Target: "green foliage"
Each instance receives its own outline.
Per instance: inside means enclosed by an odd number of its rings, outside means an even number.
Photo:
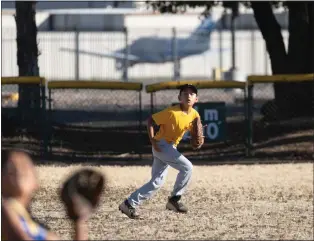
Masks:
[[[228,9],[232,9],[234,13],[237,13],[239,4],[241,4],[247,8],[251,8],[251,2],[249,1],[146,1],[147,7],[153,9],[153,11],[157,11],[161,13],[184,13],[188,7],[189,8],[204,7],[203,15],[208,15],[209,12],[212,7],[218,6],[222,6]],[[271,1],[273,8],[286,7],[287,7],[287,1]]]
[[[146,1],[147,6],[152,8],[154,10],[152,11],[157,11],[161,13],[180,13],[178,12],[184,13],[188,7],[189,8],[204,7],[204,11],[203,14],[206,15],[208,14],[211,8],[212,7],[219,4],[221,2],[217,1]]]

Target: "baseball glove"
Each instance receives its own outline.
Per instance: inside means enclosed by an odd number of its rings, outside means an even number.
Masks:
[[[91,214],[97,206],[104,188],[105,182],[104,176],[100,173],[93,170],[87,169],[82,169],[77,172],[66,180],[62,188],[61,193],[61,198],[66,207],[67,213],[70,218],[75,221],[83,216],[87,216]]]
[[[195,118],[192,123],[192,127],[190,132],[191,134],[191,140],[190,142],[194,150],[195,149],[200,149],[204,142],[204,139],[203,126],[201,122],[200,118]]]

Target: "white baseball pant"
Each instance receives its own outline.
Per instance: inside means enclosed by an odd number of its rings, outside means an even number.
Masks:
[[[161,152],[156,151],[152,148],[153,155],[152,176],[150,181],[138,189],[129,196],[128,201],[130,205],[134,208],[142,204],[142,202],[149,199],[163,184],[168,171],[169,165],[179,171],[176,180],[171,196],[177,196],[183,194],[191,178],[193,165],[187,158],[180,153],[172,143],[169,143],[162,139],[158,142]]]

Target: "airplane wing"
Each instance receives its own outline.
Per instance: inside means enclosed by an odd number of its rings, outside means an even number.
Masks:
[[[84,54],[92,56],[101,57],[112,58],[116,59],[125,60],[137,61],[140,59],[136,56],[128,54],[126,58],[126,55],[122,53],[112,52],[114,53],[99,53],[87,51],[81,50],[77,51],[81,54]],[[60,48],[61,51],[70,52],[76,52],[76,50],[68,48]]]

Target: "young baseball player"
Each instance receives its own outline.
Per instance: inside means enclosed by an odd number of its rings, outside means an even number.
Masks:
[[[1,157],[2,166],[1,167],[1,207],[2,211],[1,220],[1,240],[59,240],[60,238],[56,235],[48,230],[43,226],[35,221],[29,212],[29,205],[38,187],[38,183],[34,166],[31,158],[29,154],[22,150],[2,150]],[[79,218],[74,224],[75,230],[75,240],[88,240],[88,228],[85,222],[89,216],[86,210],[76,210]],[[77,206],[75,201],[73,200],[74,206]]]
[[[177,212],[186,213],[188,208],[183,203],[179,201],[187,186],[190,180],[192,172],[192,165],[190,161],[177,150],[177,146],[181,140],[184,134],[187,130],[191,130],[191,124],[194,119],[200,117],[197,111],[191,107],[198,101],[197,90],[195,86],[187,84],[180,87],[180,91],[178,97],[180,104],[172,106],[152,115],[148,120],[147,127],[148,134],[152,145],[153,162],[152,169],[152,176],[150,181],[131,194],[128,198],[119,205],[119,210],[130,218],[135,219],[139,218],[139,214],[137,212],[137,207],[147,200],[152,197],[155,192],[163,185],[169,165],[179,171],[173,190],[166,205],[167,209]],[[159,130],[155,136],[154,131],[154,125],[159,126]]]

